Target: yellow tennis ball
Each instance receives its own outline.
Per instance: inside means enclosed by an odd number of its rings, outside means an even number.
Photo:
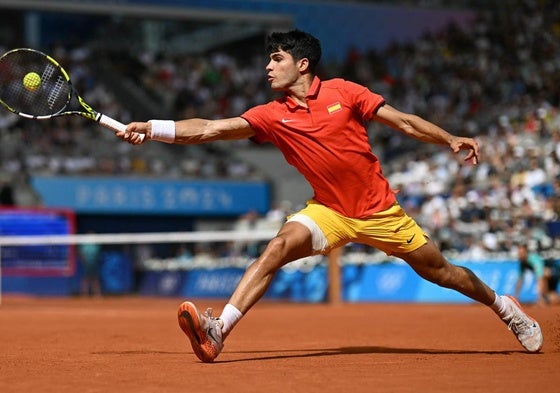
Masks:
[[[30,91],[35,91],[40,87],[41,83],[41,78],[38,73],[32,72],[28,72],[23,79],[23,84],[26,89]]]

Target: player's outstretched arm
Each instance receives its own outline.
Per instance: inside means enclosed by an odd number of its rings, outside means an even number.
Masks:
[[[211,120],[195,118],[177,121],[167,120],[152,120],[148,122],[133,122],[128,125],[125,132],[116,133],[117,137],[134,144],[139,144],[143,142],[137,135],[145,134],[148,139],[156,140],[168,143],[183,144],[197,144],[210,142],[220,140],[234,140],[250,138],[254,133],[248,122],[244,119],[239,117],[225,119]]]
[[[194,119],[181,120],[175,123],[176,131],[175,143],[180,144],[192,144],[205,143],[220,140],[233,140],[246,139],[252,137],[254,133],[248,122],[243,117],[235,117],[231,118],[221,119],[216,120]]]
[[[477,141],[472,138],[460,137],[451,134],[440,127],[416,115],[405,113],[398,110],[388,105],[383,105],[377,112],[374,119],[421,141],[435,144],[448,145],[455,154],[462,150],[468,151],[464,161],[472,161],[473,164],[477,164],[479,160],[479,147]]]

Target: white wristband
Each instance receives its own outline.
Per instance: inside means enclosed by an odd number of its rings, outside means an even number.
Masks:
[[[171,120],[150,120],[149,122],[152,124],[151,135],[150,139],[159,141],[167,143],[174,143],[175,139],[175,121]]]

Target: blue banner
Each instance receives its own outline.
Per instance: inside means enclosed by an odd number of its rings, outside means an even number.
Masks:
[[[458,303],[474,302],[456,291],[440,287],[421,278],[408,265],[387,263],[383,264],[343,265],[341,275],[343,300],[347,302]],[[150,296],[171,296],[187,298],[208,298],[229,299],[246,269],[233,267],[210,269],[199,269],[176,271],[145,271],[138,289],[140,294]],[[328,271],[325,265],[317,265],[310,269],[281,269],[275,276],[264,297],[271,300],[281,300],[297,302],[319,303],[327,300],[328,284]],[[514,294],[519,272],[518,264],[514,261],[489,261],[478,263],[459,263],[469,268],[487,284],[499,294]],[[46,295],[58,294],[63,295],[71,294],[71,286],[68,278],[62,283],[58,277],[51,278],[25,277],[2,277],[3,290],[7,293],[13,292]],[[106,293],[128,293],[131,289],[131,267],[129,261],[115,256],[105,260],[102,272],[102,281]],[[522,288],[519,298],[521,302],[534,302],[537,298],[535,277],[529,273],[522,277]]]
[[[181,292],[183,287],[186,274],[184,271],[165,271],[161,272],[149,271],[145,271],[142,275],[138,290],[141,295],[154,296],[161,296],[182,297],[183,295]]]
[[[227,267],[226,268],[204,269],[204,268],[185,271],[151,271],[145,272],[139,289],[141,294],[153,296],[179,296],[187,298],[215,298],[226,299],[231,296],[245,271],[243,268]],[[322,302],[326,300],[328,285],[327,268],[319,264],[312,269],[304,271],[293,269],[282,269],[277,273],[265,295],[266,299],[287,300],[298,302]]]
[[[133,276],[132,261],[124,253],[113,251],[107,251],[102,254],[101,269],[100,273],[102,288],[102,292],[105,294],[123,294],[130,293],[133,288]]]
[[[457,303],[472,302],[469,298],[453,290],[440,287],[419,277],[408,265],[387,263],[378,265],[347,265],[342,270],[342,276],[343,296],[344,300],[352,302],[370,301],[375,302],[420,302]],[[499,294],[514,294],[516,281],[519,275],[518,263],[514,261],[479,262],[457,263],[470,269],[484,282]],[[534,276],[530,274],[523,278],[523,285],[519,300],[530,302],[536,300],[536,286]]]
[[[467,303],[473,300],[453,290],[443,288],[421,278],[406,264],[385,263],[381,264],[346,265],[342,267],[341,278],[343,301],[352,302]],[[243,268],[197,269],[179,272],[145,272],[141,293],[148,295],[169,295],[193,298],[230,298],[245,269]],[[325,265],[320,264],[310,269],[281,269],[275,276],[265,295],[268,299],[315,303],[326,301],[328,289],[328,271]],[[488,261],[479,263],[457,263],[468,268],[499,294],[514,294],[519,271],[517,261]],[[519,299],[524,302],[532,302],[536,300],[536,284],[533,274],[528,274],[523,277],[523,284]]]
[[[45,206],[72,209],[78,213],[144,214],[205,215],[239,215],[253,209],[262,214],[268,211],[270,207],[269,185],[264,182],[202,181],[159,180],[114,178],[50,177],[34,177],[31,184],[39,194]]]
[[[278,271],[273,280],[265,295],[266,298],[278,300],[287,300],[297,302],[305,302],[316,303],[326,301],[328,289],[328,271],[325,265],[318,265],[310,269],[301,270],[291,269],[282,269]]]
[[[225,268],[209,269],[202,269],[190,270],[186,275],[182,287],[181,294],[187,298],[228,298],[233,292],[243,274],[245,269],[230,267]]]

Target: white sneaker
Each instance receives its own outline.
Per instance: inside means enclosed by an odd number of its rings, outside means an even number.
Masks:
[[[525,349],[530,352],[537,352],[542,348],[543,342],[543,337],[541,329],[538,323],[532,318],[527,315],[522,309],[518,301],[513,296],[501,296],[502,300],[506,302],[510,305],[511,313],[502,319],[508,326],[508,329],[512,331],[518,340]]]

